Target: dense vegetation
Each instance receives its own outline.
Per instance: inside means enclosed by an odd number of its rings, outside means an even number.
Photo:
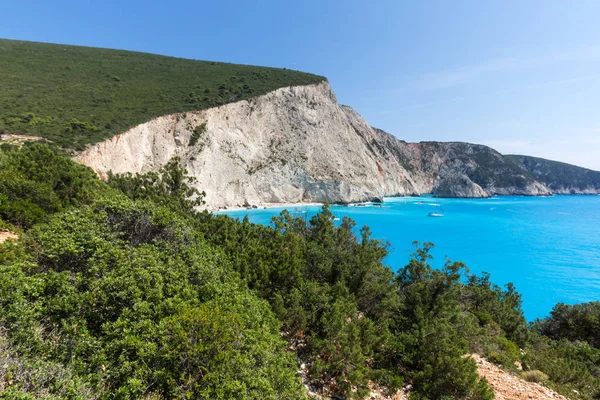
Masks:
[[[283,69],[191,60],[134,52],[8,40],[0,40],[0,132],[41,136],[64,148],[81,150],[88,144],[97,142],[161,115],[198,110],[257,96],[281,87],[316,83],[326,80],[320,76]]]
[[[538,322],[539,328],[541,333],[556,340],[565,339],[572,341],[588,342],[593,347],[600,348],[600,302],[591,302],[582,304],[568,305],[561,303],[557,304],[553,309],[549,318]]]
[[[512,284],[502,289],[492,284],[489,275],[471,276],[463,263],[448,261],[441,269],[431,267],[430,244],[419,244],[407,265],[395,274],[383,264],[388,244],[372,238],[367,226],[359,230],[349,218],[337,223],[328,208],[309,220],[284,212],[269,227],[193,210],[204,195],[189,189],[190,180],[175,160],[156,174],[111,176],[107,185],[99,181],[89,169],[74,163],[44,145],[35,144],[18,149],[4,145],[0,151],[0,225],[21,234],[21,239],[0,246],[0,398],[11,399],[134,399],[201,398],[212,399],[304,399],[301,376],[318,390],[341,397],[361,397],[367,393],[371,381],[392,392],[408,382],[412,385],[412,399],[492,399],[494,394],[477,375],[474,360],[464,356],[474,351],[516,372],[514,361],[520,361],[531,376],[548,376],[548,384],[574,398],[600,399],[600,350],[597,343],[598,304],[575,306],[558,305],[549,318],[528,327],[521,312],[521,299]]]
[[[571,190],[575,191],[580,190],[591,189],[596,191],[600,190],[600,172],[576,166],[569,164],[535,157],[518,155],[507,155],[506,157],[522,165],[537,179],[554,191]]]

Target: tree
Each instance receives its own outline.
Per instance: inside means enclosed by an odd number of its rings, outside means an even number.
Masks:
[[[109,172],[108,177],[108,184],[113,187],[120,190],[134,200],[141,199],[149,200],[153,202],[176,210],[185,213],[196,213],[196,207],[204,204],[203,198],[206,194],[193,187],[196,180],[194,177],[189,176],[183,167],[181,161],[178,157],[174,157],[164,166],[157,172],[150,172],[143,174],[138,174],[134,175],[130,173],[118,175]]]

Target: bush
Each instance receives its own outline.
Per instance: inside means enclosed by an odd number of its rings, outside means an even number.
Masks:
[[[29,250],[29,262],[0,268],[0,320],[6,321],[12,339],[21,350],[33,357],[43,353],[54,363],[68,363],[78,376],[88,377],[102,388],[104,397],[128,398],[141,396],[148,392],[157,392],[167,397],[192,395],[208,398],[230,398],[251,399],[302,398],[301,385],[295,375],[295,365],[286,352],[278,331],[279,325],[266,303],[256,298],[230,270],[226,261],[185,226],[185,220],[168,210],[146,202],[134,202],[121,199],[104,202],[51,216],[46,224],[39,224],[29,230],[23,246]],[[135,234],[140,220],[146,221],[143,230],[153,234],[140,241]],[[32,330],[43,333],[32,336]]]
[[[537,328],[540,333],[556,340],[565,339],[572,341],[585,341],[594,347],[600,348],[600,302],[591,302],[582,304],[570,305],[560,303],[555,306],[551,312],[550,317],[537,322]]]
[[[24,228],[28,228],[44,219],[46,215],[61,211],[71,206],[91,203],[96,197],[108,192],[108,188],[99,181],[91,169],[77,164],[44,144],[32,144],[19,150],[11,149],[0,149],[0,169],[2,173],[0,177],[0,218]]]
[[[521,378],[528,382],[540,383],[544,383],[548,380],[548,376],[544,373],[542,371],[536,370],[533,370],[529,371],[525,371],[521,373]]]
[[[140,174],[134,175],[130,173],[116,175],[109,171],[108,178],[108,184],[124,193],[133,200],[147,200],[168,207],[177,212],[181,212],[185,214],[195,214],[195,208],[204,204],[203,200],[205,193],[199,191],[192,186],[197,180],[193,177],[189,176],[182,166],[179,158],[175,157],[157,172],[149,172],[145,174]]]
[[[207,126],[206,122],[203,122],[203,123],[195,128],[194,129],[189,141],[189,146],[193,146],[206,131],[207,130]]]
[[[519,347],[514,343],[502,336],[495,336],[486,340],[484,354],[489,361],[507,368],[515,368],[515,361],[521,361],[521,355]]]
[[[71,369],[55,362],[27,358],[19,354],[19,351],[10,344],[4,328],[0,326],[0,399],[42,399],[56,400],[69,398],[76,399],[98,399],[98,393],[76,376]]]
[[[76,118],[72,118],[65,126],[65,132],[70,133],[78,133],[82,134],[88,132],[97,132],[101,129],[87,122],[80,121]]]
[[[523,367],[527,370],[539,370],[544,372],[552,383],[556,385],[566,393],[576,390],[580,393],[580,397],[584,399],[596,399],[600,388],[600,349],[596,349],[583,342],[569,342],[565,340],[555,341],[541,335],[532,335],[532,339],[523,358]]]

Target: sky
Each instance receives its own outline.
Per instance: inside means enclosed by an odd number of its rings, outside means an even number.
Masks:
[[[461,0],[457,1],[361,0],[211,0],[138,1],[134,0],[4,0],[0,6],[0,37],[4,38],[133,50],[196,59],[291,68],[327,76],[340,103],[352,106],[373,125],[408,141],[465,141],[489,145],[503,153],[527,154],[572,163],[600,171],[600,0]]]

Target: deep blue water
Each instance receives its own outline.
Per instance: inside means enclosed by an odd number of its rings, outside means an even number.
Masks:
[[[421,242],[429,241],[435,244],[433,265],[440,268],[447,257],[465,262],[471,271],[478,274],[484,271],[490,272],[492,281],[500,286],[512,281],[523,297],[523,308],[528,321],[547,315],[557,302],[574,303],[600,300],[600,196],[564,196],[548,197],[497,197],[489,199],[435,199],[430,197],[386,198],[383,207],[353,207],[331,206],[336,217],[349,216],[357,222],[357,228],[368,224],[375,238],[388,240],[393,245],[385,263],[394,270],[404,266],[413,250],[412,241],[417,240]],[[283,208],[228,211],[228,215],[241,218],[248,215],[251,222],[269,224],[271,216],[280,214]],[[288,207],[289,211],[310,215],[318,211],[318,206]],[[442,218],[428,217],[428,213],[437,210],[444,213]]]

